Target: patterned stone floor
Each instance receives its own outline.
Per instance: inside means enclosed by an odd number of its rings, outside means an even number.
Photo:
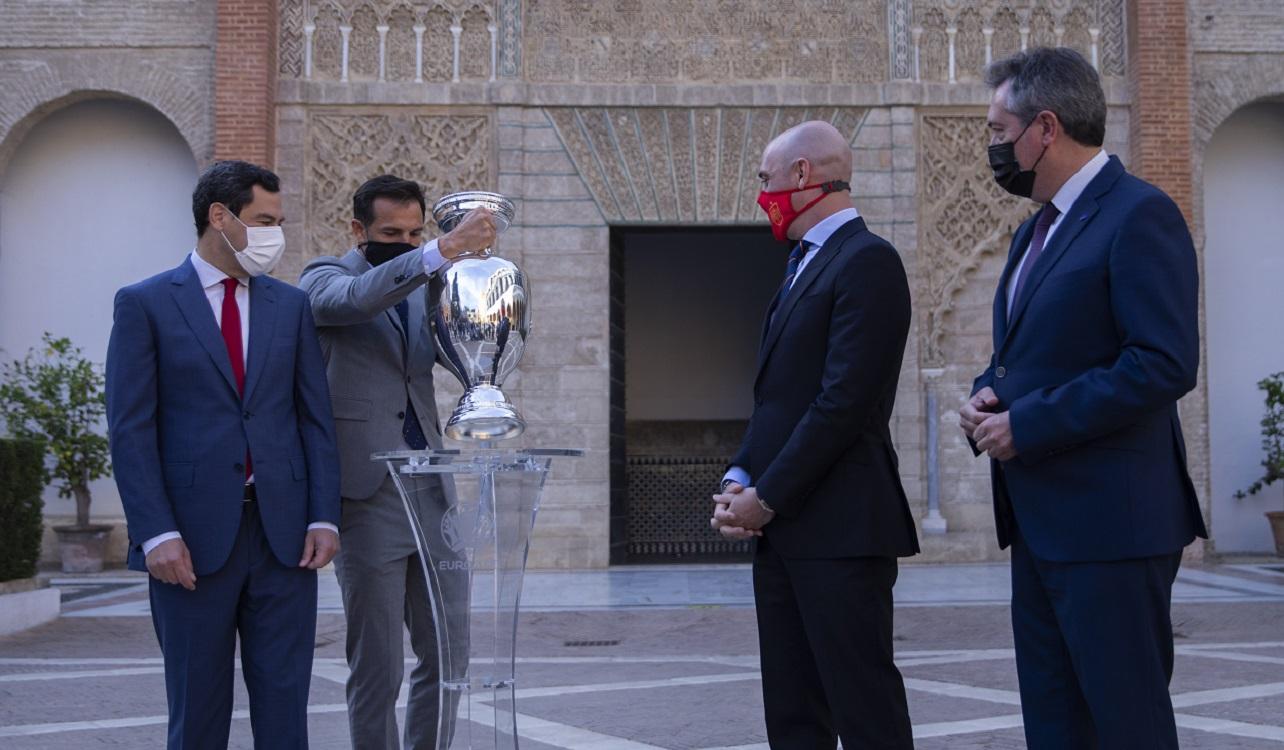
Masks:
[[[690,566],[658,568],[617,568],[595,573],[532,573],[528,579],[519,642],[517,725],[522,747],[534,749],[611,750],[765,748],[749,570],[743,566]],[[165,698],[159,655],[149,621],[143,577],[118,572],[96,577],[54,580],[64,593],[64,617],[48,626],[0,639],[0,748],[163,747]],[[918,749],[1024,748],[1008,619],[1006,571],[1003,565],[905,566],[897,587],[897,659],[906,679]],[[1179,654],[1172,687],[1183,748],[1284,749],[1284,564],[1185,567],[1175,590],[1174,619]],[[342,647],[344,629],[332,575],[324,575],[310,713],[312,748],[348,748]],[[474,747],[488,747],[495,714],[487,700],[472,699]],[[252,748],[245,693],[238,685],[231,748]]]

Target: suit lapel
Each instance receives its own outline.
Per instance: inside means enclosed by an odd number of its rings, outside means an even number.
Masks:
[[[183,317],[199,343],[206,350],[217,369],[234,392],[237,388],[226,347],[206,295],[190,258],[173,271],[171,278],[171,292]]]
[[[1055,233],[1034,264],[1019,297],[1013,301],[1014,308],[1006,329],[1004,341],[1009,337],[1044,279],[1099,210],[1098,198],[1109,190],[1124,171],[1117,157],[1111,157],[1101,171],[1088,185],[1063,218]]]
[[[997,349],[1006,337],[1008,326],[1008,296],[1007,291],[1011,277],[1019,260],[1028,246],[1032,235],[1035,217],[1031,217],[1020,226],[1010,246],[1009,256],[998,284],[994,305],[993,324],[993,329],[996,333],[994,345]]]
[[[774,313],[774,318],[769,311],[768,329],[759,354],[757,373],[759,377],[772,350],[779,339],[790,315],[797,303],[826,267],[837,256],[839,246],[848,238],[865,229],[866,225],[861,217],[857,217],[838,228],[817,252],[798,276]]]
[[[276,323],[277,309],[274,282],[266,277],[250,278],[249,295],[250,306],[249,331],[249,348],[246,364],[246,380],[243,400],[248,403],[255,387],[259,381],[265,366]]]

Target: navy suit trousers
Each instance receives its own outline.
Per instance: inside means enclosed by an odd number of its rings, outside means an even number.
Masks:
[[[1020,692],[1027,744],[1030,750],[1176,750],[1178,746],[1174,716],[1168,688],[1174,660],[1170,607],[1172,586],[1181,560],[1181,551],[1157,556],[1109,562],[1052,562],[1036,558],[1014,523],[1012,550],[1012,614]]]
[[[234,546],[226,564],[216,572],[198,577],[195,591],[150,578],[150,597],[153,621],[164,658],[169,714],[168,750],[223,750],[227,747],[232,712],[235,645],[239,633],[243,674],[250,698],[250,720],[256,749],[301,750],[307,748],[307,709],[316,626],[317,578],[315,570],[284,566],[273,553],[263,532],[257,502],[245,502]]]

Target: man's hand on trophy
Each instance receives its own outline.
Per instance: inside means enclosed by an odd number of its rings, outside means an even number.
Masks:
[[[497,234],[494,216],[486,208],[475,208],[465,215],[453,229],[438,240],[438,248],[443,258],[453,260],[460,257],[477,256],[485,256],[494,243]]]

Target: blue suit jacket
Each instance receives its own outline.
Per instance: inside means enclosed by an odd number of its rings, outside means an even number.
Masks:
[[[1206,533],[1188,468],[1176,401],[1195,386],[1198,366],[1198,272],[1194,248],[1181,211],[1163,191],[1127,173],[1113,156],[1065,216],[1032,269],[1009,320],[1006,298],[1007,283],[1033,232],[1033,217],[1016,231],[994,303],[994,355],[972,391],[990,385],[1009,414],[1017,457],[1004,463],[992,462],[994,500],[1000,545],[1008,546],[1013,518],[1034,554],[1042,559],[1061,562],[1118,560],[1172,553]]]
[[[226,348],[205,293],[189,259],[178,267],[118,291],[106,368],[108,418],[114,471],[128,521],[131,569],[146,570],[140,543],[164,532],[179,530],[190,552],[197,576],[217,571],[228,558],[240,523],[247,447],[252,459],[263,527],[271,549],[282,564],[297,567],[309,522],[339,523],[338,461],[325,370],[307,298],[300,290],[268,277],[251,278],[248,350],[244,400],[238,394]]]

